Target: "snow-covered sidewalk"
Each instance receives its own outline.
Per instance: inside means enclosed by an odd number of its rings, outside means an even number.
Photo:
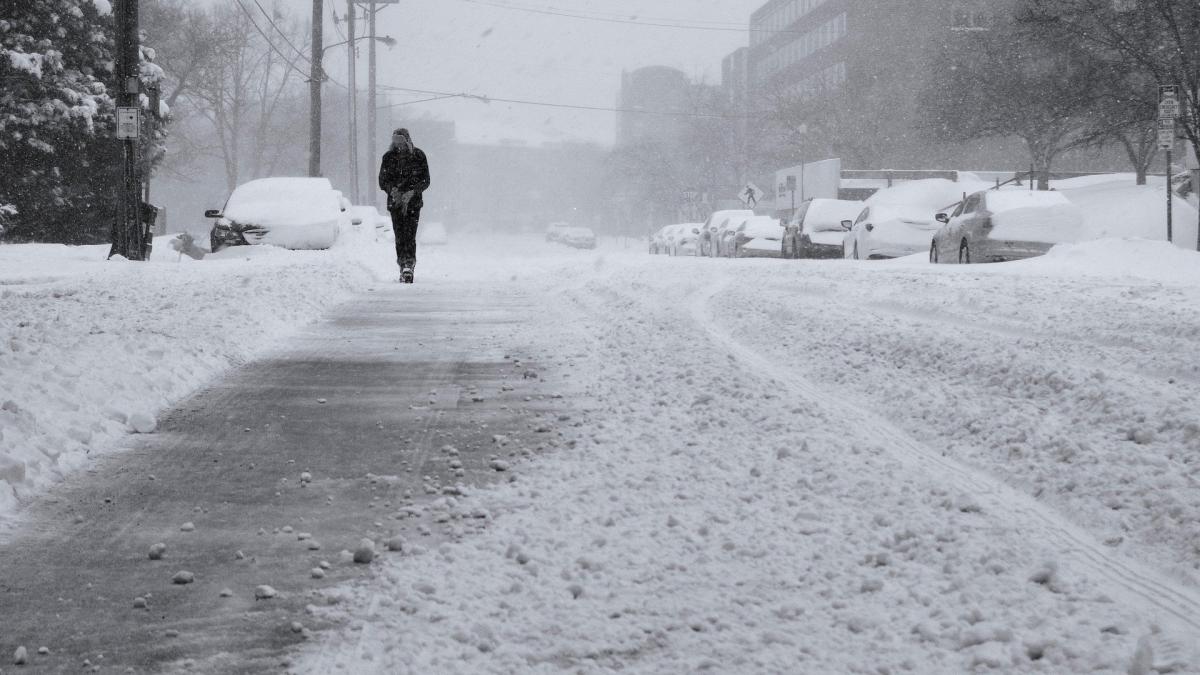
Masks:
[[[776,672],[958,672],[993,668],[1008,672],[1147,672],[1153,666],[1198,673],[1193,637],[1200,628],[1194,535],[1200,507],[1188,490],[1200,460],[1200,418],[1193,355],[1200,339],[1196,254],[1138,240],[1073,246],[1036,261],[998,266],[932,267],[907,260],[885,263],[696,260],[598,254],[587,276],[572,283],[533,279],[525,290],[546,296],[545,320],[528,328],[530,359],[583,395],[578,427],[562,424],[575,446],[524,465],[516,482],[477,492],[468,501],[495,516],[487,531],[426,553],[387,560],[373,584],[336,590],[334,607],[311,610],[349,621],[344,631],[307,649],[297,668],[304,672]]]
[[[204,261],[182,260],[160,240],[153,262],[104,261],[106,247],[0,246],[0,516],[13,511],[18,497],[44,487],[97,454],[113,448],[128,431],[152,432],[156,415],[220,373],[259,354],[292,329],[316,318],[329,306],[372,280],[362,266],[348,265],[336,252],[291,252],[275,249],[250,249]]]

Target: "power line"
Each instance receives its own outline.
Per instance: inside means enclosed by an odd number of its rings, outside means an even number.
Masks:
[[[255,29],[266,41],[271,50],[282,59],[283,59],[290,69],[295,71],[306,81],[310,79],[309,74],[299,69],[291,59],[278,48],[271,39],[256,22],[253,16],[243,4],[241,0],[235,0],[237,5],[247,17]],[[334,84],[343,89],[348,89],[345,85],[330,77],[323,67],[321,71],[326,80]]]
[[[377,110],[393,108],[408,105],[460,97],[462,95],[456,94],[449,94],[445,95],[437,96],[427,98],[390,104],[381,106],[377,106]]]
[[[745,25],[740,26],[730,23],[723,25],[717,22],[711,22],[715,25],[707,25],[695,22],[689,23],[667,19],[641,20],[631,18],[625,19],[584,14],[553,8],[542,8],[512,5],[488,0],[459,0],[463,2],[521,12],[599,22],[692,30],[769,34],[789,34],[800,35],[805,31],[787,30],[770,30],[750,27]]]
[[[242,0],[235,0],[237,5],[246,16],[259,34],[267,41],[268,45],[272,51],[282,58],[289,68],[297,72],[303,78],[307,78],[308,74],[296,67],[293,61],[279,50],[269,36],[263,31],[247,8],[243,5]]]
[[[263,7],[259,0],[253,0],[255,4],[274,29],[282,37],[286,44],[290,47],[302,58],[307,62],[311,63],[311,59],[302,51],[294,45],[286,34],[276,23],[271,15]]]
[[[758,119],[769,113],[763,112],[744,115],[730,115],[715,113],[676,111],[664,111],[584,105],[502,98],[466,93],[457,93],[407,88],[387,85],[379,85],[384,89],[435,96],[434,101],[443,98],[460,98],[473,99],[485,102],[495,102],[556,108],[636,114],[721,119]],[[422,101],[411,101],[415,103]]]

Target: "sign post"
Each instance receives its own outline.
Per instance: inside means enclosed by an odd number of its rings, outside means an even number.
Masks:
[[[796,206],[795,205],[796,177],[789,174],[786,179],[786,184],[791,196],[791,212],[794,214]]]
[[[1161,85],[1160,90],[1158,128],[1158,147],[1166,151],[1166,173],[1167,211],[1167,241],[1173,243],[1173,201],[1172,178],[1172,155],[1175,143],[1175,132],[1176,120],[1179,116],[1180,110],[1180,103],[1178,97],[1178,88],[1173,85]]]

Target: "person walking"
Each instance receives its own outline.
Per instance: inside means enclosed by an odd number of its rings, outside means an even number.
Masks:
[[[422,193],[430,186],[430,177],[427,159],[424,152],[414,146],[407,128],[397,128],[392,135],[391,147],[383,156],[379,174],[379,188],[387,193],[387,206],[392,218],[398,264],[401,269],[401,283],[413,283],[416,260],[416,237],[420,212],[423,205]]]

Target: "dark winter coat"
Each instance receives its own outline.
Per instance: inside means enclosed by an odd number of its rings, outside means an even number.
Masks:
[[[410,208],[420,209],[423,205],[422,194],[430,185],[431,181],[426,154],[421,150],[415,147],[410,150],[391,148],[384,154],[379,172],[379,187],[388,193],[388,210],[395,210],[399,205],[394,205],[391,194],[394,188],[398,188],[402,193],[411,190],[416,191],[409,203]]]

